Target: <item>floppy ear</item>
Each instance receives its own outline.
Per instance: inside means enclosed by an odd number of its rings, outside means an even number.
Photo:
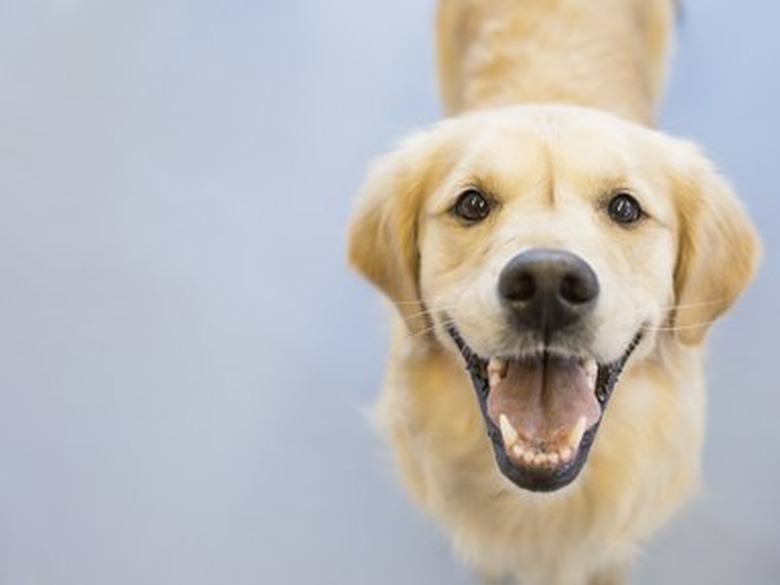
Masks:
[[[358,271],[388,296],[395,304],[410,331],[415,332],[424,330],[429,324],[419,292],[419,278],[420,260],[418,246],[418,226],[422,203],[441,161],[436,159],[432,138],[425,132],[410,138],[397,150],[378,159],[370,170],[364,184],[356,213],[352,221],[349,236],[349,260]]]
[[[675,277],[676,309],[673,323],[678,339],[684,344],[695,345],[703,340],[712,321],[729,308],[751,280],[758,266],[760,255],[760,242],[750,219],[725,179],[718,174],[711,163],[691,144],[682,142],[682,152],[678,151],[672,178],[680,217],[679,249]]]

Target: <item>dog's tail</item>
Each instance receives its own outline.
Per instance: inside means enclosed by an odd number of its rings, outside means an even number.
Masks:
[[[494,69],[486,75],[494,77],[515,75],[515,79],[505,79],[506,84],[515,83],[525,67],[534,67],[533,63],[525,63],[537,57],[563,69],[554,74],[563,77],[573,72],[568,67],[577,57],[581,63],[587,56],[563,55],[565,51],[573,53],[582,46],[582,37],[587,35],[591,47],[611,47],[615,50],[633,51],[632,68],[641,70],[636,75],[649,111],[637,117],[650,117],[663,92],[679,0],[439,0],[437,23],[438,67],[440,88],[445,108],[451,114],[482,105],[485,96],[472,96],[474,88],[466,85],[476,75],[484,75],[489,67]],[[560,52],[557,58],[549,59],[550,47]],[[531,96],[532,100],[555,99],[556,96]],[[575,40],[561,38],[573,33],[579,38]],[[514,37],[508,41],[505,34],[508,29]]]

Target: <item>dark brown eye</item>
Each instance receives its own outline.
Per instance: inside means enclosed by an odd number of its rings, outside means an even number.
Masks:
[[[644,213],[641,207],[635,198],[629,194],[625,193],[619,193],[610,200],[607,208],[610,218],[614,221],[621,224],[630,224],[636,222],[641,219]]]
[[[453,213],[460,218],[470,223],[475,223],[481,221],[487,217],[491,210],[491,205],[488,199],[481,193],[474,189],[469,189],[461,194],[452,209]]]

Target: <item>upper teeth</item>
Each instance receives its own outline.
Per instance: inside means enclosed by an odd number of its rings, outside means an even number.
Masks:
[[[598,374],[598,366],[595,360],[590,359],[586,361],[583,365],[583,367],[588,383],[590,387],[595,388]]]
[[[492,388],[499,384],[501,380],[505,377],[508,370],[508,366],[507,362],[498,358],[491,358],[488,363],[487,370],[489,385]]]
[[[499,358],[491,358],[488,363],[488,367],[487,368],[488,374],[496,373],[502,377],[506,375],[508,368],[508,362]]]

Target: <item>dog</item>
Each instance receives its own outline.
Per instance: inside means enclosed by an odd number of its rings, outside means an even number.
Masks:
[[[392,301],[395,313],[387,377],[375,412],[406,486],[417,501],[444,526],[461,556],[488,581],[514,578],[533,585],[617,585],[625,583],[637,548],[697,490],[705,421],[704,344],[709,327],[741,294],[757,270],[761,245],[751,221],[730,187],[695,145],[651,128],[654,107],[661,93],[675,12],[673,0],[441,0],[438,15],[439,73],[444,104],[451,117],[410,136],[369,170],[349,233],[351,264]]]

